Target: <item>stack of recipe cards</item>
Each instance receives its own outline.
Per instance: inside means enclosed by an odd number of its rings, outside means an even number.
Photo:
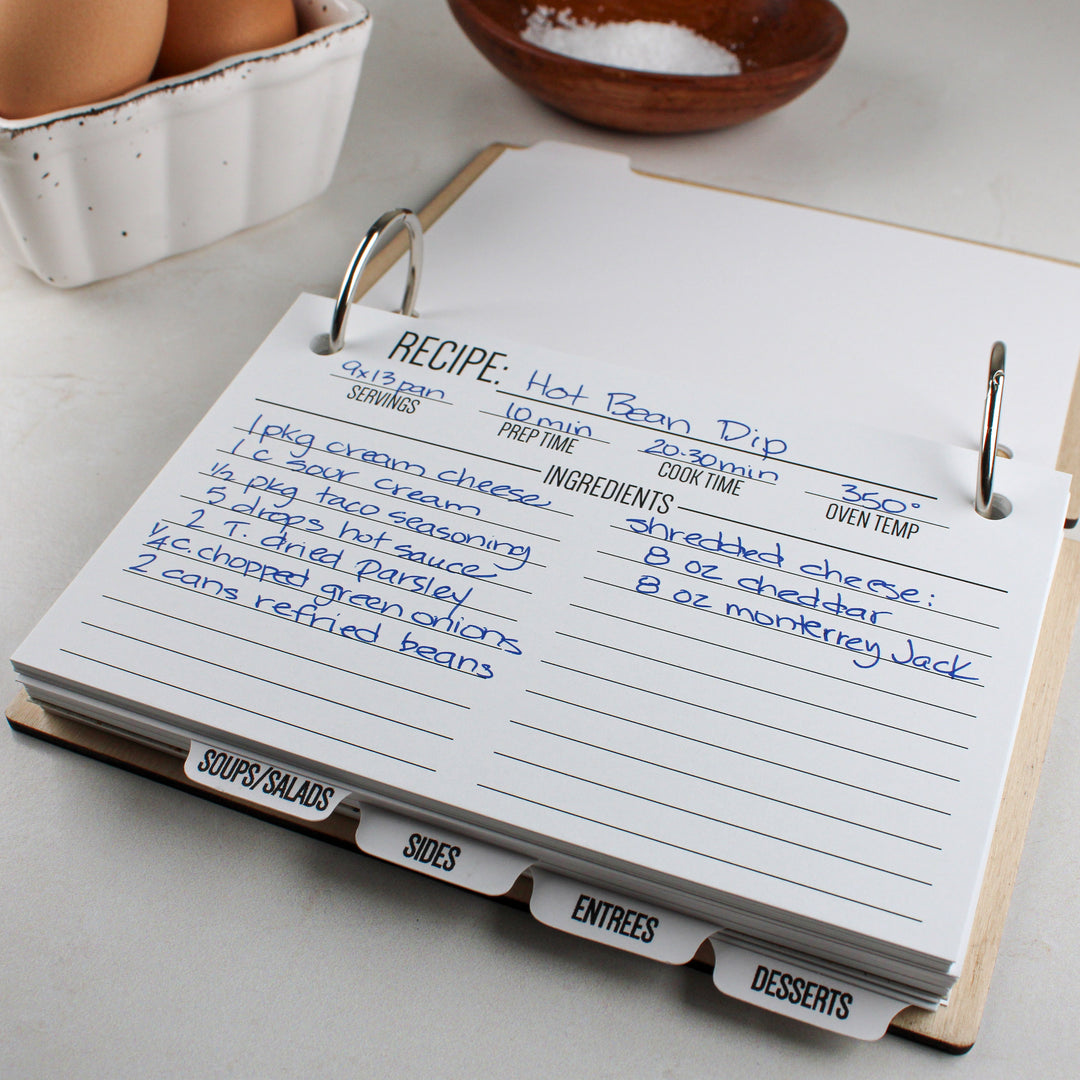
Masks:
[[[578,934],[678,964],[711,940],[722,991],[840,1032],[875,1038],[904,1005],[937,1006],[959,975],[1065,517],[1068,477],[1004,460],[995,481],[1014,509],[995,521],[974,512],[974,452],[789,414],[775,405],[505,340],[370,309],[355,310],[343,352],[317,356],[309,343],[330,324],[331,300],[303,295],[13,657],[33,701],[185,755],[187,776],[209,788],[310,821],[340,810],[358,814],[362,849],[478,891],[499,895],[528,873],[536,917]]]

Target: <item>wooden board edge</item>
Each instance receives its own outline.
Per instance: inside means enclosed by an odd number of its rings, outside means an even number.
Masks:
[[[962,975],[955,987],[949,1004],[933,1012],[911,1007],[898,1014],[890,1030],[955,1053],[967,1052],[976,1040],[1018,870],[1069,652],[1080,596],[1080,543],[1064,540],[1043,621],[1020,724],[1012,756]]]

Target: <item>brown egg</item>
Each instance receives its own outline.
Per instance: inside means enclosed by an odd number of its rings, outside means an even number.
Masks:
[[[158,78],[192,71],[232,55],[280,45],[294,38],[298,31],[295,11],[292,0],[169,0],[166,29],[154,76]]]
[[[115,96],[146,82],[155,64],[166,23],[166,0],[4,0],[0,0],[0,118],[23,119],[62,109],[89,104]]]

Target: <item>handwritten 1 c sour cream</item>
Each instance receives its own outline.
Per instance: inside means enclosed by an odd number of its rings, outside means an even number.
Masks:
[[[597,24],[588,19],[578,20],[567,10],[557,12],[541,5],[531,12],[521,36],[523,40],[552,52],[593,63],[627,69],[670,74],[695,75],[735,75],[741,72],[740,59],[727,49],[678,24],[638,20]]]

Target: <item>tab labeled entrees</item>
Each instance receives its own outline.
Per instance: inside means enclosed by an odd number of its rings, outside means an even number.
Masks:
[[[575,935],[672,964],[684,964],[692,958],[702,943],[716,928],[706,923],[648,902],[570,879],[535,867],[532,872],[533,886],[530,908],[534,917],[545,924]]]

